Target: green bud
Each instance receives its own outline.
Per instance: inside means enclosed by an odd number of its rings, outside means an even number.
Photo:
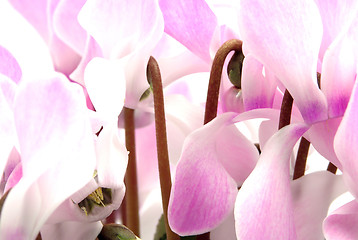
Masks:
[[[102,229],[102,230],[98,236],[98,239],[101,240],[140,240],[132,231],[125,226],[120,224],[110,223],[112,224],[105,224]]]
[[[243,64],[244,56],[242,52],[243,51],[235,51],[235,52],[230,60],[228,64],[227,71],[228,76],[232,84],[236,87],[240,89],[241,89],[241,77]]]

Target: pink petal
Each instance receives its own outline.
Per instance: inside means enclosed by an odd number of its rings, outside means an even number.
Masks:
[[[274,81],[269,81],[275,79],[264,77],[262,73],[263,69],[263,65],[255,59],[252,55],[249,55],[244,58],[242,73],[242,91],[244,104],[246,110],[249,110],[257,108],[271,108],[273,103],[275,93],[277,85]]]
[[[323,224],[324,235],[327,240],[342,239],[356,239],[358,236],[358,230],[356,227],[358,223],[358,204],[356,200],[354,200],[338,209],[329,215],[325,220]]]
[[[5,189],[4,187],[4,192],[6,192],[12,188],[19,182],[23,175],[22,172],[22,166],[20,162],[19,164],[17,164],[15,168],[14,168],[6,182]]]
[[[347,34],[339,37],[331,44],[325,55],[323,60],[321,80],[322,91],[323,91],[327,98],[328,105],[329,117],[333,118],[342,116],[346,108],[356,79],[358,58],[356,46],[358,30],[357,23],[358,25],[358,17],[353,22]]]
[[[296,180],[291,183],[292,189],[292,193],[294,204],[294,220],[297,232],[297,238],[300,239],[311,240],[324,239],[322,228],[322,223],[327,214],[328,209],[333,200],[341,194],[342,194],[347,190],[344,184],[342,176],[332,174],[326,170],[322,172],[317,172],[306,175]]]
[[[253,0],[244,0],[240,2],[239,19],[240,31],[246,50],[273,72],[291,93],[306,122],[310,123],[322,120],[327,118],[326,105],[325,98],[317,86],[316,71],[319,49],[322,37],[322,25],[318,9],[314,2],[309,0],[297,1],[293,1],[277,0],[273,1]]]
[[[215,141],[223,126],[230,124],[232,119],[235,114],[222,114],[210,123],[192,133],[186,140],[184,144],[181,158],[177,166],[168,209],[168,218],[171,229],[181,235],[192,235],[206,232],[218,226],[229,214],[232,210],[237,192],[237,185],[227,172],[221,163],[218,158]]]
[[[102,230],[103,224],[99,221],[94,222],[89,222],[91,223],[83,222],[64,222],[56,224],[48,224],[44,225],[41,229],[41,235],[42,239],[64,240],[69,239],[95,239]]]
[[[293,147],[301,136],[307,130],[307,126],[302,124],[291,124],[277,132],[266,144],[263,150],[258,163],[253,171],[244,183],[238,193],[235,205],[236,234],[239,239],[296,239],[296,234],[290,185],[289,161]]]
[[[20,67],[18,63],[12,54],[6,49],[0,46],[0,73],[8,77],[14,81],[16,83],[17,83],[21,80],[22,74],[21,68]]]
[[[215,15],[204,0],[189,0],[183,1],[179,0],[175,1],[171,0],[160,0],[159,2],[161,10],[162,10],[165,22],[165,32],[173,37],[185,46],[192,52],[206,61],[211,61],[209,50],[214,31],[217,25],[217,20]]]
[[[41,227],[49,216],[62,202],[92,179],[95,166],[95,156],[93,138],[85,104],[85,100],[79,88],[60,76],[48,79],[25,81],[20,84],[14,106],[15,124],[19,139],[22,162],[23,177],[9,194],[2,211],[0,223],[0,239],[15,233],[21,233],[25,238],[34,239]]]
[[[345,179],[351,193],[356,197],[358,196],[358,189],[357,185],[358,179],[358,162],[356,161],[357,151],[356,147],[358,143],[358,139],[356,133],[358,130],[357,122],[358,120],[358,89],[357,91],[358,82],[356,81],[352,94],[345,113],[341,122],[338,128],[336,135],[334,139],[334,149],[339,160],[341,164],[341,169],[344,174]]]
[[[84,52],[84,48],[86,45],[87,34],[83,28],[78,24],[77,16],[86,1],[84,0],[75,1],[67,0],[60,1],[55,10],[53,16],[53,27],[56,34],[60,39],[74,50],[81,56]]]

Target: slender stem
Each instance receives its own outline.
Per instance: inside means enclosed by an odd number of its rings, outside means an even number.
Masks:
[[[337,170],[337,168],[334,164],[330,162],[327,168],[327,171],[332,172],[330,173],[336,174]]]
[[[211,70],[206,102],[204,124],[209,122],[216,117],[217,113],[218,102],[219,92],[221,80],[223,66],[226,58],[228,54],[232,51],[242,51],[242,41],[235,39],[226,42],[220,47],[216,54],[214,58],[213,63]]]
[[[302,137],[300,143],[298,152],[296,160],[294,169],[293,180],[294,180],[303,176],[304,176],[306,165],[308,153],[309,151],[310,143],[306,138]]]
[[[140,236],[139,215],[138,190],[137,176],[136,161],[135,138],[135,129],[134,110],[124,107],[124,113],[125,137],[127,150],[129,151],[129,158],[127,170],[125,178],[126,190],[126,219],[127,227],[131,229],[136,236]]]
[[[285,126],[289,125],[291,120],[291,116],[293,101],[293,99],[291,95],[287,89],[286,89],[283,97],[280,114],[279,125],[279,129],[283,128]]]
[[[167,216],[169,200],[171,189],[171,177],[169,161],[168,147],[167,143],[166,124],[165,118],[164,103],[163,90],[160,71],[156,60],[151,56],[148,63],[148,79],[152,79],[153,92],[154,104],[155,122],[156,136],[157,152],[159,173],[161,190],[162,197],[163,211],[164,215],[167,238],[169,240],[178,240],[181,238],[171,230],[169,225]]]

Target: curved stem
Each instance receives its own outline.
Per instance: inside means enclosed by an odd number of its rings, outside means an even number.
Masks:
[[[151,79],[153,88],[154,107],[156,136],[157,152],[159,173],[163,208],[167,238],[169,240],[178,240],[181,238],[171,230],[168,221],[167,216],[169,200],[171,188],[171,175],[170,170],[168,150],[166,130],[166,124],[164,106],[164,102],[162,82],[159,67],[156,61],[153,57],[150,57],[148,64],[148,79]]]
[[[209,84],[208,88],[206,104],[205,109],[205,113],[204,124],[209,122],[216,117],[217,113],[218,102],[219,92],[221,80],[223,66],[226,58],[228,54],[232,51],[242,51],[242,41],[235,39],[226,42],[221,46],[217,52],[213,61],[212,68],[211,68]]]
[[[291,115],[293,103],[293,99],[291,95],[287,89],[286,89],[283,97],[280,114],[279,125],[278,129],[280,129],[290,124],[291,119]]]
[[[293,180],[294,180],[303,176],[304,176],[306,165],[308,153],[309,151],[310,143],[306,138],[302,137],[300,143],[298,152],[296,160],[294,169]]]
[[[129,152],[129,157],[127,170],[125,178],[126,189],[125,202],[125,209],[126,223],[128,228],[132,230],[135,235],[140,236],[139,215],[138,191],[137,174],[136,160],[135,137],[135,129],[134,110],[129,108],[124,107],[124,114],[125,136],[125,140],[127,149]]]

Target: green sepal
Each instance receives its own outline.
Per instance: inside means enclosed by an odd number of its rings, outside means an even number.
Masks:
[[[165,226],[164,219],[164,215],[162,214],[158,222],[156,227],[156,231],[154,236],[154,240],[165,240],[167,239]]]
[[[123,225],[119,224],[112,223],[110,224],[105,224],[102,229],[102,230],[98,236],[98,239],[101,240],[140,240],[130,229]]]

